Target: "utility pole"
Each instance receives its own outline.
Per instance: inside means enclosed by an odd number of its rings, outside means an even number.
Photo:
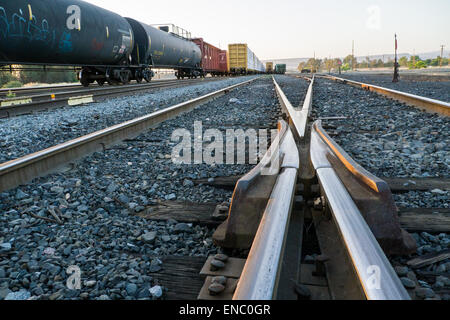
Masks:
[[[440,68],[442,68],[443,53],[445,45],[441,45],[441,53],[440,64]]]
[[[316,69],[315,71],[316,65],[316,54],[314,50],[313,64],[313,68],[312,66],[313,72],[314,73],[316,73]]]
[[[394,74],[393,81],[394,83],[399,82],[399,70],[398,57],[397,53],[398,47],[397,36],[395,33],[395,55],[394,70]]]
[[[331,53],[329,56],[329,63],[328,61],[329,67],[328,65],[329,70],[329,74],[331,74],[331,69],[333,66],[331,59]]]

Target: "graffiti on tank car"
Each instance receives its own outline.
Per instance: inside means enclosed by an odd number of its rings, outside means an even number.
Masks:
[[[63,32],[59,43],[58,48],[60,52],[65,53],[72,52],[73,50],[71,36],[71,34],[66,32]]]
[[[30,14],[30,18],[25,17],[21,8],[18,13],[13,13],[9,19],[5,9],[0,6],[0,39],[25,39],[31,41],[41,41],[47,44],[54,42],[56,35],[55,31],[50,30],[48,21],[44,18],[39,22],[35,15]]]
[[[92,47],[94,51],[99,51],[103,49],[104,45],[104,43],[102,42],[98,42],[96,38],[95,37],[92,41]]]

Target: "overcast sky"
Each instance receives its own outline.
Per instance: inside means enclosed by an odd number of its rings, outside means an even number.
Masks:
[[[87,1],[125,16],[131,17],[149,24],[172,23],[188,30],[195,36],[203,37],[206,41],[224,48],[230,43],[247,43],[260,59],[299,58],[313,56],[315,51],[317,57],[344,56],[351,53],[352,40],[355,40],[356,56],[392,53],[394,33],[397,32],[399,39],[399,51],[405,53],[438,51],[441,44],[446,45],[446,49],[450,49],[450,0],[284,0],[167,0],[161,1],[139,0],[87,0]]]

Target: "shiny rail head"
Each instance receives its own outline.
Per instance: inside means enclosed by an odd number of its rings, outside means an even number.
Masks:
[[[291,159],[284,163],[281,171],[277,178],[269,198],[259,225],[246,263],[242,273],[234,295],[232,300],[271,300],[275,298],[279,278],[282,255],[285,245],[285,235],[288,228],[294,196],[299,166],[298,155],[298,151],[291,129],[290,131],[289,127],[279,149],[290,154],[284,158]]]
[[[227,220],[218,227],[213,236],[214,243],[219,246],[226,248],[249,249],[254,239],[260,221],[276,180],[277,176],[284,166],[295,166],[298,162],[294,157],[285,155],[286,147],[285,140],[287,135],[290,130],[286,122],[280,121],[278,125],[278,136],[273,140],[269,149],[259,163],[248,173],[237,182],[232,198]]]
[[[353,198],[333,167],[335,160],[332,158],[338,159],[333,153],[332,149],[324,142],[322,137],[317,131],[317,126],[321,122],[316,122],[313,126],[311,141],[311,160],[316,171],[317,175],[337,228],[347,251],[354,269],[367,300],[410,300],[409,296],[392,267],[375,236]]]
[[[386,190],[387,185],[385,182],[366,170],[355,161],[329,136],[327,132],[323,129],[321,119],[314,122],[312,127],[314,131],[318,133],[322,140],[328,147],[332,152],[335,157],[337,157],[350,173],[357,177],[365,184],[376,192],[378,192]]]
[[[317,174],[325,194],[336,225],[342,237],[342,241],[345,245],[346,249],[365,295],[368,300],[411,300],[407,292],[364,219],[361,214],[350,195],[335,172],[333,168],[322,168],[317,170]]]

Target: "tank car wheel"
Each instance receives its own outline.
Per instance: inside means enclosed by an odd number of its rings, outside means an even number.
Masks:
[[[105,82],[105,80],[103,79],[99,79],[98,81],[97,79],[97,83],[99,86],[103,86]]]
[[[148,84],[149,83],[150,83],[152,79],[152,72],[150,71],[146,72],[144,72],[144,78]]]
[[[137,83],[141,83],[142,82],[144,78],[141,71],[140,70],[136,70],[135,73],[135,78],[137,82]]]
[[[82,78],[81,80],[80,78],[80,82],[84,87],[88,87],[90,85],[90,81],[84,78]]]
[[[121,73],[120,78],[121,83],[125,85],[129,83],[130,81],[128,74],[124,73]]]

